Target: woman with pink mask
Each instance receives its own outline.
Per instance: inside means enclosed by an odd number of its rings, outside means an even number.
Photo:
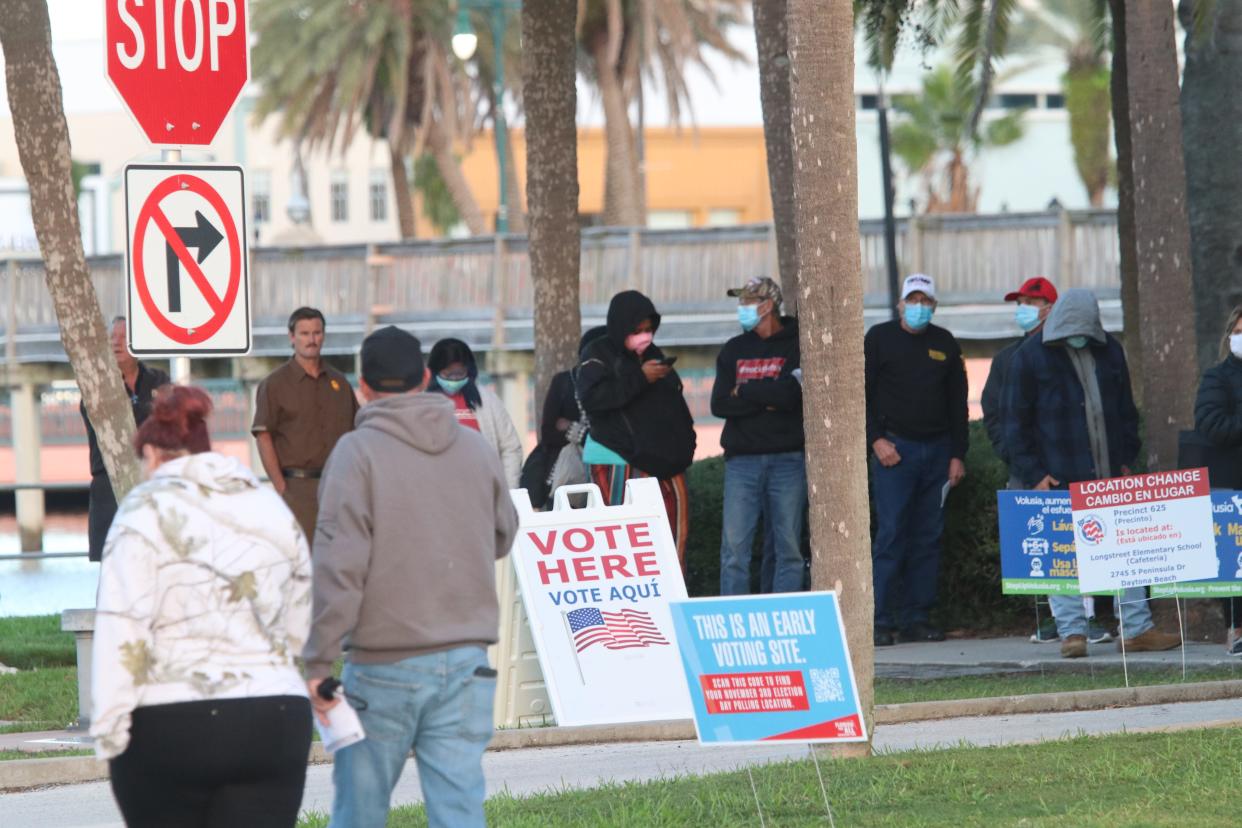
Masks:
[[[589,421],[589,434],[583,455],[592,477],[611,506],[622,503],[626,481],[633,478],[653,477],[659,480],[679,558],[683,566],[689,519],[688,495],[684,473],[693,460],[696,442],[693,420],[683,395],[682,384],[668,357],[652,342],[662,319],[650,299],[633,290],[619,293],[611,301],[607,316],[607,335],[596,339],[585,349],[577,380],[580,400]]]

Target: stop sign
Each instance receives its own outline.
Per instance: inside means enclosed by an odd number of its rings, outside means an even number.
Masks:
[[[249,77],[249,45],[246,0],[106,0],[106,74],[149,140],[156,145],[205,145],[211,143]]]

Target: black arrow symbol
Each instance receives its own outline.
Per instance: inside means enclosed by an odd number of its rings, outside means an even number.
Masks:
[[[196,260],[200,266],[223,239],[222,234],[199,211],[195,211],[196,227],[174,227],[175,231],[186,248],[197,248]],[[169,311],[178,313],[181,309],[180,288],[180,260],[170,243],[166,242],[166,253]]]

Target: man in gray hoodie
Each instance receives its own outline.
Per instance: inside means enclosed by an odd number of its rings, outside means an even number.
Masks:
[[[1120,343],[1103,329],[1096,297],[1087,289],[1074,289],[1064,292],[1050,312],[1042,329],[1030,335],[1015,353],[1005,380],[1002,409],[1003,431],[1011,472],[1024,488],[1036,490],[1066,489],[1070,483],[1130,474],[1140,449],[1138,412],[1133,400],[1127,363]],[[1143,587],[1124,590],[1119,608],[1125,640],[1117,645],[1127,651],[1168,650],[1180,644],[1180,637],[1155,630]],[[1087,656],[1088,619],[1080,596],[1054,595],[1049,598],[1061,640],[1061,656],[1067,659]]]
[[[486,647],[497,641],[499,612],[494,577],[494,562],[508,553],[517,530],[517,519],[498,456],[479,433],[459,426],[451,402],[441,395],[422,394],[429,380],[417,338],[391,325],[368,336],[361,348],[361,392],[367,403],[357,415],[355,430],[340,439],[326,463],[320,489],[319,514],[313,548],[313,624],[304,653],[311,697],[321,720],[341,699],[323,700],[317,692],[344,648],[348,657],[342,681],[366,732],[365,740],[336,752],[334,767],[335,795],[331,825],[364,828],[385,826],[392,791],[412,748],[431,826],[483,826],[484,778],[480,759],[491,738],[496,672],[487,662]]]

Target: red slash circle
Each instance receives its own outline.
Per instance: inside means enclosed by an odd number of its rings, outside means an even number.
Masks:
[[[176,174],[160,183],[146,199],[137,219],[133,241],[135,285],[142,304],[149,317],[159,330],[171,339],[183,345],[201,344],[216,333],[232,312],[241,283],[241,247],[234,222],[222,197],[201,178],[187,174]],[[182,191],[192,192],[202,197],[215,211],[224,225],[224,235],[229,254],[229,277],[224,297],[218,296],[195,259],[190,253],[159,205],[168,195]],[[213,311],[213,315],[201,325],[189,329],[175,324],[165,316],[152,297],[147,282],[142,252],[146,231],[151,222],[172,249],[183,267]]]

